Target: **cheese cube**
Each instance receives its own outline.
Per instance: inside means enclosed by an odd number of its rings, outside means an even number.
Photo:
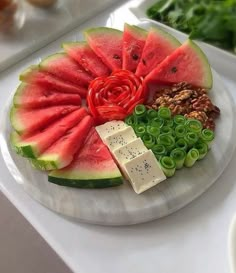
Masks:
[[[95,127],[96,130],[102,139],[104,139],[115,133],[128,127],[128,125],[122,121],[117,121],[113,120],[115,121],[106,122],[105,124]]]
[[[117,161],[121,166],[127,162],[144,153],[148,150],[141,139],[142,138],[137,138],[129,143],[113,151],[113,154]]]
[[[166,177],[152,151],[148,149],[148,151],[144,153],[125,163],[123,166],[125,173],[126,176],[130,182],[134,190],[137,194],[139,194],[156,185],[166,179]]]
[[[132,127],[130,126],[128,126],[128,127],[113,134],[109,136],[104,139],[104,143],[107,145],[111,152],[121,147],[126,145],[136,139],[137,139],[137,137]]]

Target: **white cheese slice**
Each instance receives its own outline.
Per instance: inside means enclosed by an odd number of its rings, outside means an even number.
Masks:
[[[125,163],[123,166],[125,172],[125,176],[127,177],[136,193],[139,194],[156,185],[166,179],[166,177],[152,151],[148,149],[148,151],[144,153]]]
[[[104,139],[104,143],[107,145],[111,152],[121,147],[126,145],[136,139],[137,139],[137,137],[132,127],[130,126],[128,126],[128,127],[113,134],[109,136]]]
[[[121,166],[127,162],[144,153],[148,150],[141,139],[142,138],[137,138],[129,143],[113,151],[113,154],[117,161]]]
[[[104,139],[115,133],[128,127],[128,125],[122,121],[117,121],[113,120],[115,121],[106,122],[105,124],[98,126],[95,127],[96,130],[102,139]]]

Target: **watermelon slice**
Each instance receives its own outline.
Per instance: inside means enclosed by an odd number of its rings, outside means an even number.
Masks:
[[[40,71],[36,65],[32,65],[27,69],[20,74],[20,80],[28,83],[35,84],[48,88],[56,90],[60,92],[67,93],[76,93],[80,95],[82,97],[86,97],[87,93],[87,88],[83,87],[64,81],[61,80],[46,72]]]
[[[67,166],[71,163],[76,152],[81,148],[84,143],[84,141],[90,130],[93,125],[93,120],[91,116],[85,116],[80,123],[68,131],[51,146],[39,157],[31,160],[33,167],[43,170],[47,170],[58,169],[63,168]]]
[[[85,108],[81,108],[63,117],[47,127],[42,130],[37,132],[29,137],[19,136],[16,132],[12,133],[11,138],[11,143],[16,152],[21,155],[25,157],[32,158],[36,158],[46,150],[50,146],[61,137],[66,134],[67,131],[75,126],[88,114]]]
[[[136,74],[139,76],[145,76],[151,71],[155,68],[169,55],[177,48],[181,45],[179,41],[174,37],[168,33],[160,29],[156,28],[151,28],[148,33],[147,39],[142,53],[141,59],[137,67]]]
[[[132,72],[135,72],[141,57],[142,53],[147,37],[147,31],[143,29],[136,26],[132,26],[128,24],[125,24],[124,29],[123,38],[123,42],[122,57],[123,61],[122,68],[128,70]]]
[[[77,85],[82,86],[88,86],[90,82],[91,81],[92,81],[94,77],[84,70],[82,66],[74,61],[74,60],[68,57],[66,53],[58,53],[47,57],[39,63],[40,70],[48,72],[52,74],[58,78],[65,81],[68,81]]]
[[[92,49],[102,60],[111,70],[121,69],[122,67],[122,59],[123,33],[119,30],[106,27],[100,27],[98,28],[93,28],[89,29],[84,32],[86,39],[89,45]]]
[[[155,69],[145,78],[145,83],[150,86],[157,83],[166,84],[172,84],[185,81],[197,87],[200,87],[208,89],[212,88],[212,74],[210,66],[205,55],[199,47],[191,40],[187,40],[182,46],[177,49],[169,56]]]
[[[20,135],[28,135],[33,132],[41,129],[45,127],[54,121],[61,117],[65,116],[73,111],[77,110],[80,107],[74,106],[69,105],[67,106],[54,106],[46,108],[34,109],[29,109],[11,107],[10,117],[12,126]]]
[[[69,166],[59,170],[54,170],[49,173],[48,179],[49,181],[60,185],[67,186],[82,188],[102,188],[121,185],[123,183],[122,176],[111,155],[108,149],[104,144],[95,129],[92,127],[84,145],[82,149],[77,154],[74,159]]]
[[[94,52],[85,41],[81,41],[83,42],[75,42],[65,43],[62,45],[66,53],[77,62],[87,71],[93,75],[94,77],[107,76],[110,74],[110,70]]]
[[[79,94],[68,94],[59,92],[56,90],[54,90],[40,86],[25,83],[21,83],[17,89],[14,96],[13,101],[15,107],[33,108],[37,108],[49,106],[62,105],[75,105],[80,106],[81,104],[81,99]]]

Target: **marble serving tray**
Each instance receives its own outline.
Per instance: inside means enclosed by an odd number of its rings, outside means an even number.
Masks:
[[[125,181],[123,186],[113,188],[96,190],[77,189],[59,186],[48,182],[46,173],[38,171],[32,168],[29,162],[15,154],[10,147],[9,136],[11,129],[9,119],[9,112],[14,90],[18,84],[16,78],[9,76],[12,91],[8,102],[3,111],[0,139],[1,148],[6,165],[17,182],[21,184],[25,191],[31,196],[45,206],[54,211],[70,218],[95,224],[110,225],[123,225],[140,223],[145,222],[168,215],[181,208],[196,198],[204,192],[214,183],[224,170],[233,155],[235,144],[234,140],[235,128],[234,118],[235,112],[233,100],[224,83],[218,74],[214,70],[214,85],[210,93],[212,100],[221,110],[221,116],[217,121],[216,138],[212,148],[205,159],[199,162],[192,169],[183,169],[177,172],[174,177],[165,181],[153,188],[138,196],[132,189],[128,182]],[[127,7],[122,7],[111,14],[108,20],[102,21],[99,24],[122,29],[124,20],[131,24],[137,24],[144,28],[148,28],[155,23],[144,19],[140,19],[130,12]],[[60,40],[42,49],[41,51],[25,61],[22,70],[29,64],[37,63],[44,57],[60,50],[60,45],[61,41],[73,41],[82,39],[81,27],[60,38]],[[200,44],[206,53],[213,67],[220,70],[221,74],[230,70],[225,71],[223,68],[226,60],[222,54],[218,56],[218,62],[214,61],[217,54]],[[186,39],[186,35],[180,33],[171,29],[169,31],[182,41]],[[226,83],[230,88],[230,80]],[[230,61],[228,65],[235,66]]]

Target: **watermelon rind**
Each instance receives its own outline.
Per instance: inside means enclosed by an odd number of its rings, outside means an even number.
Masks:
[[[37,72],[38,70],[38,65],[32,65],[30,66],[24,70],[23,70],[19,76],[19,80],[24,82],[28,80],[31,76],[33,72]]]
[[[10,136],[10,140],[11,146],[16,153],[24,157],[31,158],[36,158],[35,155],[36,151],[33,148],[34,143],[28,143],[28,145],[20,147],[16,144],[20,142],[20,136],[15,132],[11,132]]]
[[[89,45],[92,49],[102,60],[109,68],[113,70],[120,69],[122,68],[122,54],[123,36],[123,32],[117,29],[105,27],[100,27],[96,28],[91,28],[84,31],[84,35]]]
[[[51,154],[46,156],[46,155],[41,157],[41,159],[37,158],[38,159],[30,159],[31,164],[35,169],[44,170],[44,171],[56,169],[60,168],[60,165],[64,163],[62,161],[57,154]]]
[[[194,49],[194,50],[197,54],[202,62],[202,66],[204,70],[205,82],[204,80],[203,87],[205,87],[207,89],[211,89],[213,84],[213,77],[211,67],[207,57],[200,47],[194,42],[190,39],[188,39],[186,43],[189,44],[190,47]]]
[[[95,189],[112,187],[121,185],[123,182],[122,177],[107,178],[101,179],[93,179],[95,180],[89,179],[84,179],[84,180],[79,177],[78,178],[76,177],[73,179],[68,178],[64,178],[53,176],[54,175],[53,173],[48,176],[48,181],[58,185],[71,187],[89,189]]]

